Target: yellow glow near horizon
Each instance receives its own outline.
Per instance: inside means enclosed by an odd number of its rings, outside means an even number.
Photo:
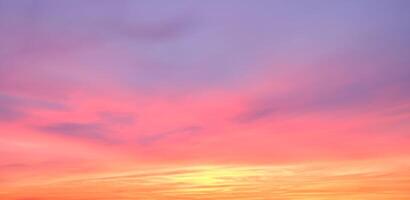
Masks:
[[[19,199],[28,197],[20,194],[30,195],[46,200],[57,199],[63,195],[65,200],[77,199],[81,197],[92,199],[113,199],[120,200],[143,199],[148,198],[162,200],[176,198],[186,200],[196,198],[207,199],[250,199],[257,197],[268,199],[274,198],[301,200],[350,199],[371,199],[375,200],[394,199],[404,199],[410,197],[406,192],[410,187],[409,169],[404,166],[410,166],[407,158],[398,158],[384,161],[382,166],[378,160],[368,161],[349,161],[337,163],[324,163],[289,165],[238,165],[234,166],[218,165],[200,165],[187,167],[169,166],[121,171],[108,171],[99,173],[70,175],[68,173],[64,179],[48,177],[44,178],[48,182],[38,182],[38,177],[32,181],[24,181],[16,187],[10,186],[6,188],[10,193],[2,196],[7,199]],[[32,188],[32,190],[22,192],[25,188]]]

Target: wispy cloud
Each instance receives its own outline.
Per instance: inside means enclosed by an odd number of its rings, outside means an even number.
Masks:
[[[188,137],[194,134],[196,134],[202,130],[202,127],[198,126],[186,126],[188,127],[184,127],[172,130],[154,134],[143,136],[138,139],[138,143],[141,144],[146,145],[168,138],[172,137],[176,135],[181,136],[181,135],[184,136]]]
[[[66,136],[85,138],[102,140],[106,137],[104,135],[106,130],[105,129],[101,124],[91,123],[85,123],[67,122],[63,122],[65,123],[60,123],[50,124],[45,126],[39,127],[39,130],[46,132],[65,135]]]
[[[128,125],[136,122],[137,118],[133,113],[119,112],[109,112],[107,111],[99,113],[102,123],[115,124],[121,124]]]
[[[58,103],[50,101],[33,98],[28,97],[24,97],[12,95],[2,94],[0,92],[0,120],[4,120],[7,121],[20,119],[24,117],[32,110],[48,110],[61,111],[65,109],[65,105]]]

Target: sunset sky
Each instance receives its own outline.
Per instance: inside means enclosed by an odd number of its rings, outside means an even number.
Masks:
[[[0,200],[408,200],[410,195],[410,0],[171,0],[0,0]]]

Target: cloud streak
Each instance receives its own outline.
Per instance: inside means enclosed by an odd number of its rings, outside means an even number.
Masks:
[[[57,133],[70,136],[80,136],[92,138],[101,138],[101,134],[102,130],[101,126],[97,124],[75,123],[60,123],[56,124],[52,124],[41,128],[41,130],[47,131],[50,132]]]

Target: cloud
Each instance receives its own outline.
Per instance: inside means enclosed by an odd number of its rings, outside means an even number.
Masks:
[[[49,101],[26,97],[3,94],[0,93],[0,121],[8,121],[17,120],[27,116],[28,112],[33,109],[44,110],[64,110],[66,107],[62,104]]]
[[[27,107],[44,109],[55,110],[62,110],[66,108],[63,104],[58,103],[50,101],[33,98],[13,95],[3,94],[0,93],[0,105],[10,106],[23,107]]]
[[[26,168],[30,167],[30,165],[22,163],[8,163],[10,164],[6,164],[0,165],[0,169],[3,170],[18,169]]]
[[[276,111],[276,109],[272,106],[256,106],[256,107],[249,109],[235,117],[234,121],[241,123],[246,123],[251,122],[268,117],[275,113]]]
[[[180,37],[184,36],[192,31],[196,24],[192,17],[185,16],[187,17],[179,17],[175,19],[167,19],[164,23],[164,21],[157,23],[136,24],[136,23],[132,24],[128,23],[128,24],[123,21],[119,21],[119,23],[113,24],[113,30],[115,30],[114,34],[115,33],[123,34],[131,39],[135,39],[137,41],[161,42],[164,42],[164,40],[168,40],[180,38]]]
[[[202,130],[203,128],[199,126],[188,126],[186,127],[180,128],[168,131],[145,136],[141,137],[138,139],[138,143],[141,144],[145,145],[153,143],[158,141],[161,140],[177,135],[189,136],[190,135],[195,134]]]
[[[59,134],[67,136],[85,138],[91,139],[104,140],[106,139],[104,135],[105,131],[106,131],[104,127],[100,124],[94,123],[85,123],[69,122],[65,122],[63,123],[58,123],[50,124],[45,126],[39,127],[39,130],[52,133]]]
[[[99,114],[101,118],[102,122],[106,123],[119,124],[128,125],[134,123],[136,120],[136,118],[133,113],[119,112],[114,112],[106,111],[99,113]]]
[[[3,121],[11,121],[15,120],[20,119],[25,116],[24,115],[22,112],[21,112],[12,108],[7,107],[0,105],[0,122]]]
[[[373,70],[365,68],[359,69],[343,69],[344,67],[329,70],[326,66],[293,73],[287,74],[284,82],[276,83],[283,85],[292,85],[284,91],[278,92],[273,88],[268,88],[250,97],[246,104],[246,108],[232,120],[241,123],[253,122],[262,119],[273,117],[279,117],[285,115],[300,115],[308,113],[329,112],[347,111],[360,112],[368,111],[372,109],[377,110],[387,110],[401,105],[410,99],[410,95],[404,91],[410,86],[410,80],[403,78],[410,72],[398,66],[391,72],[387,69],[375,69]],[[303,77],[298,76],[299,73],[304,73]],[[358,63],[353,65],[357,67]],[[343,62],[337,66],[344,64]]]

